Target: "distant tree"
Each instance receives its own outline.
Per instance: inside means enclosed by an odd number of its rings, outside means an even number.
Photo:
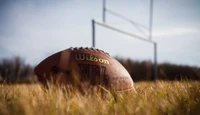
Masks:
[[[0,75],[3,81],[4,82],[9,83],[20,82],[25,79],[27,79],[27,77],[31,77],[33,72],[33,68],[29,65],[24,63],[25,62],[21,59],[23,58],[17,57],[13,57],[15,58],[7,59],[2,59],[0,62]]]
[[[167,63],[161,63],[163,64],[158,64],[158,80],[185,80],[183,79],[192,80],[200,80],[200,68],[196,67],[187,66],[183,65],[178,65]],[[153,63],[150,61],[136,61],[129,59],[125,59],[116,57],[116,58],[127,70],[131,76],[134,81],[149,81],[153,80],[154,74],[153,67]]]

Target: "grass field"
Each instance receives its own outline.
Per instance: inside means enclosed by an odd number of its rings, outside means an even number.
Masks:
[[[81,93],[76,89],[70,87],[66,88],[60,88],[51,86],[48,90],[44,88],[37,84],[25,85],[26,84],[18,85],[0,85],[0,115],[71,115],[76,114],[85,115],[126,115],[130,114],[143,115],[189,115],[198,115],[200,112],[200,81],[159,81],[155,83],[153,82],[139,82],[135,83],[135,90],[128,92],[123,92],[115,94],[103,89],[94,88],[93,90],[85,89],[85,94]]]

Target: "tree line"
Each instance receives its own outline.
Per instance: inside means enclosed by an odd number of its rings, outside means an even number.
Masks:
[[[33,72],[34,67],[30,65],[25,63],[23,59],[19,57],[15,57],[13,58],[0,60],[0,82],[3,83],[33,83],[37,82]],[[184,79],[191,80],[200,80],[200,68],[196,67],[193,67],[185,65],[179,65],[168,63],[161,63],[159,64],[158,65],[158,80],[186,80]],[[117,58],[116,58],[127,70],[131,76],[134,82],[141,81],[153,81],[154,79],[154,66],[152,62],[150,61],[136,61],[131,59]]]

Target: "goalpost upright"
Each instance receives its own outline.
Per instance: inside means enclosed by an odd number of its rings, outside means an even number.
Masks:
[[[101,26],[112,30],[129,36],[132,37],[137,38],[146,42],[151,43],[154,45],[154,81],[158,80],[157,79],[157,67],[158,69],[157,64],[157,44],[156,42],[152,40],[152,34],[153,18],[153,0],[150,0],[150,4],[149,21],[149,26],[148,31],[149,29],[149,34],[148,39],[145,38],[122,30],[118,28],[113,27],[107,24],[106,23],[106,12],[107,12],[117,17],[127,21],[131,23],[136,27],[137,27],[138,31],[141,31],[139,27],[141,27],[146,28],[144,26],[137,23],[130,19],[123,16],[122,15],[110,10],[106,8],[106,0],[103,0],[103,8],[102,19],[103,23],[96,21],[92,19],[92,47],[95,47],[96,43],[95,45],[95,24],[99,25]]]

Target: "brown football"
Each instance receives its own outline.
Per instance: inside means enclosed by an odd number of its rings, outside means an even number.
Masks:
[[[101,50],[93,48],[85,48],[79,47],[81,48],[70,48],[56,53],[48,57],[35,67],[34,72],[37,77],[39,82],[43,84],[47,84],[47,81],[52,81],[61,84],[63,84],[78,85],[82,83],[87,82],[92,85],[101,85],[107,87],[105,88],[109,87],[113,90],[116,91],[120,91],[129,90],[133,89],[133,81],[126,69],[115,59],[113,58],[107,53]]]

